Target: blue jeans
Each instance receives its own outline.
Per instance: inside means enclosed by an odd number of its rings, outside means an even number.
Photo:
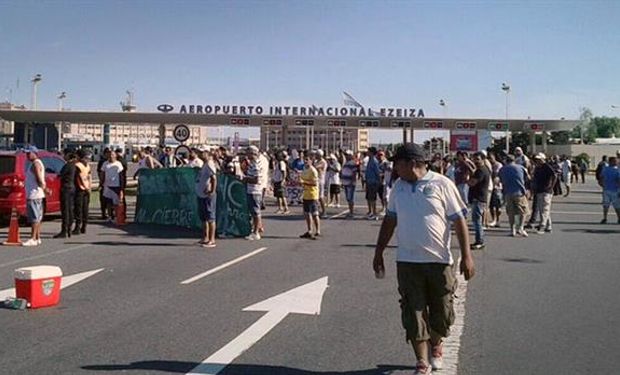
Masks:
[[[461,198],[465,204],[466,205],[467,205],[471,202],[468,202],[469,186],[467,183],[465,183],[457,185],[457,188],[460,194]]]
[[[475,235],[475,243],[482,244],[484,243],[484,230],[482,224],[483,213],[484,213],[486,206],[486,202],[480,202],[476,200],[473,200],[471,205],[472,213],[472,219]]]

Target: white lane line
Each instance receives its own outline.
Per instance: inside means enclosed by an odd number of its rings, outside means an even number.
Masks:
[[[350,211],[347,209],[337,214],[333,215],[329,217],[328,216],[328,221],[329,220],[340,217],[348,213]]]
[[[95,245],[92,244],[83,244],[77,246],[56,251],[26,258],[20,259],[6,263],[0,264],[0,267],[4,267],[21,263],[54,255],[60,254],[87,247]],[[37,249],[37,247],[33,247],[27,248],[25,246],[24,251],[28,251],[25,249]],[[18,247],[17,249],[22,249]]]
[[[190,278],[181,282],[184,285],[192,283],[228,267],[260,253],[268,249],[266,247],[262,247],[242,256],[232,260],[219,266],[197,275]]]
[[[455,375],[457,374],[458,366],[458,359],[462,335],[464,326],[465,308],[467,289],[467,282],[461,274],[460,276],[460,256],[456,266],[456,276],[458,281],[458,285],[455,294],[456,297],[454,301],[455,322],[450,328],[450,336],[444,339],[443,354],[444,365],[442,370],[440,371],[442,375],[446,374]]]

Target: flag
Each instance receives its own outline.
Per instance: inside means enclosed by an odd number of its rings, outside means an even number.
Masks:
[[[343,91],[343,104],[346,106],[350,106],[354,107],[363,108],[363,106],[350,95],[346,92]]]

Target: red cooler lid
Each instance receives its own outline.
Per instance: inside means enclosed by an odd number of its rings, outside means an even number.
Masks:
[[[57,277],[62,277],[62,271],[60,267],[43,265],[44,266],[38,266],[19,268],[14,271],[14,275],[15,279],[22,280],[32,280]]]

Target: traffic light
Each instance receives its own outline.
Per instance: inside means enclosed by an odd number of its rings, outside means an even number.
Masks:
[[[471,130],[476,129],[477,124],[475,123],[477,122],[456,122],[456,128],[459,129],[464,129]]]
[[[267,125],[271,126],[276,125],[282,125],[282,119],[264,119],[263,121],[263,125]]]
[[[230,120],[230,124],[233,125],[249,125],[250,123],[250,119],[248,118],[231,118]]]
[[[329,126],[346,126],[346,120],[339,119],[337,120],[332,119],[328,119],[327,124]]]
[[[360,122],[359,122],[361,127],[379,127],[379,120],[360,120]]]
[[[423,124],[424,128],[427,129],[443,129],[444,127],[444,125],[442,121],[425,121]]]
[[[544,124],[540,123],[525,123],[524,126],[524,130],[528,131],[539,132],[543,131],[544,129]]]
[[[300,126],[314,126],[314,119],[296,119],[295,121],[295,125]]]
[[[397,127],[401,128],[408,127],[406,128],[411,127],[411,121],[392,121],[392,127]]]
[[[507,131],[509,127],[509,126],[508,122],[489,122],[488,125],[488,130],[493,131]]]

